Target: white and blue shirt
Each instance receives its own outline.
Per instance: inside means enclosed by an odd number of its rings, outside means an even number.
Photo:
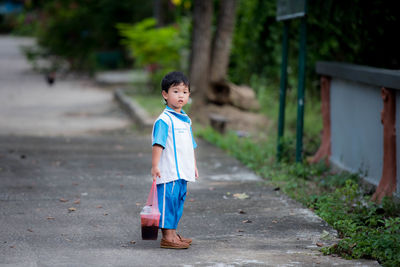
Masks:
[[[161,115],[158,117],[153,126],[152,141],[152,145],[158,144],[164,148],[158,165],[162,177],[157,177],[157,184],[166,183],[180,179],[193,182],[195,181],[195,169],[194,148],[198,147],[194,140],[191,125],[191,121],[187,114],[182,110],[180,114],[167,106]]]

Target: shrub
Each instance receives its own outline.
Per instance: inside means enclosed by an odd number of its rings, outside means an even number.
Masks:
[[[140,22],[133,25],[127,24],[118,24],[117,27],[121,35],[125,39],[122,39],[121,43],[130,49],[132,55],[135,59],[136,65],[139,67],[146,67],[152,74],[152,78],[155,84],[159,84],[162,77],[166,73],[173,70],[178,69],[184,70],[182,59],[182,53],[188,46],[188,40],[186,31],[189,30],[188,25],[189,21],[187,19],[183,19],[180,24],[178,24],[162,27],[156,27],[156,20],[153,18],[147,18]]]

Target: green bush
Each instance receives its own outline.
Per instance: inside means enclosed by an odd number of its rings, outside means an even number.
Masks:
[[[355,64],[368,65],[384,68],[400,69],[400,42],[393,37],[397,32],[400,18],[397,14],[397,1],[374,1],[352,0],[347,1],[329,0],[322,1],[314,0],[308,0],[307,27],[307,88],[314,94],[318,91],[316,82],[318,78],[315,73],[315,62],[320,60],[350,62]],[[236,83],[244,83],[249,84],[253,76],[266,77],[272,82],[279,80],[281,60],[283,23],[276,21],[276,0],[240,0],[238,5],[237,20],[234,34],[229,72],[230,79]],[[296,85],[293,81],[297,81],[299,30],[299,18],[289,22],[289,58],[288,65],[289,87]]]
[[[188,41],[189,21],[186,19],[182,19],[180,24],[178,24],[162,27],[156,27],[156,20],[153,18],[147,18],[140,22],[133,25],[127,24],[118,24],[117,27],[121,35],[125,39],[122,39],[121,43],[130,49],[132,55],[135,59],[137,67],[146,67],[152,74],[152,78],[154,85],[158,85],[160,83],[161,79],[167,72],[178,69],[185,71],[181,58],[184,50],[188,48]]]
[[[68,60],[73,69],[94,70],[101,68],[115,68],[129,63],[120,44],[120,38],[117,30],[114,26],[118,23],[133,23],[147,17],[152,15],[152,6],[150,1],[128,0],[124,1],[102,0],[95,1],[77,0],[72,1],[68,0],[58,0],[54,1],[42,1],[39,5],[34,7],[34,11],[38,13],[39,20],[37,30],[38,44],[50,53],[62,57]],[[32,7],[28,12],[33,12]]]

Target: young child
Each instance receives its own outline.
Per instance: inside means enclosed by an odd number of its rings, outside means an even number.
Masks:
[[[190,118],[181,108],[187,104],[190,93],[190,88],[188,79],[182,72],[171,72],[164,77],[161,84],[162,90],[162,95],[166,103],[166,108],[154,123],[152,137],[152,164],[151,175],[157,184],[157,188],[159,208],[161,214],[159,228],[162,228],[162,237],[160,246],[163,248],[186,249],[190,246],[192,239],[185,238],[176,233],[177,226],[182,215],[187,189],[187,181],[194,182],[198,177],[198,172],[194,153],[194,149],[197,146],[193,137]]]

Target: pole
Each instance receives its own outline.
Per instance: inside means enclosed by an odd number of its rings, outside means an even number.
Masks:
[[[298,106],[297,121],[296,144],[296,162],[302,162],[303,138],[304,109],[304,102],[305,80],[306,54],[306,17],[301,17],[300,33],[299,56],[299,71],[298,82],[299,80],[298,89]]]
[[[280,106],[279,110],[278,129],[277,153],[277,160],[280,161],[282,156],[282,138],[284,134],[285,111],[286,92],[287,84],[287,71],[288,49],[288,35],[289,21],[285,19],[284,24],[283,38],[282,51],[282,60],[281,69],[280,92]]]

